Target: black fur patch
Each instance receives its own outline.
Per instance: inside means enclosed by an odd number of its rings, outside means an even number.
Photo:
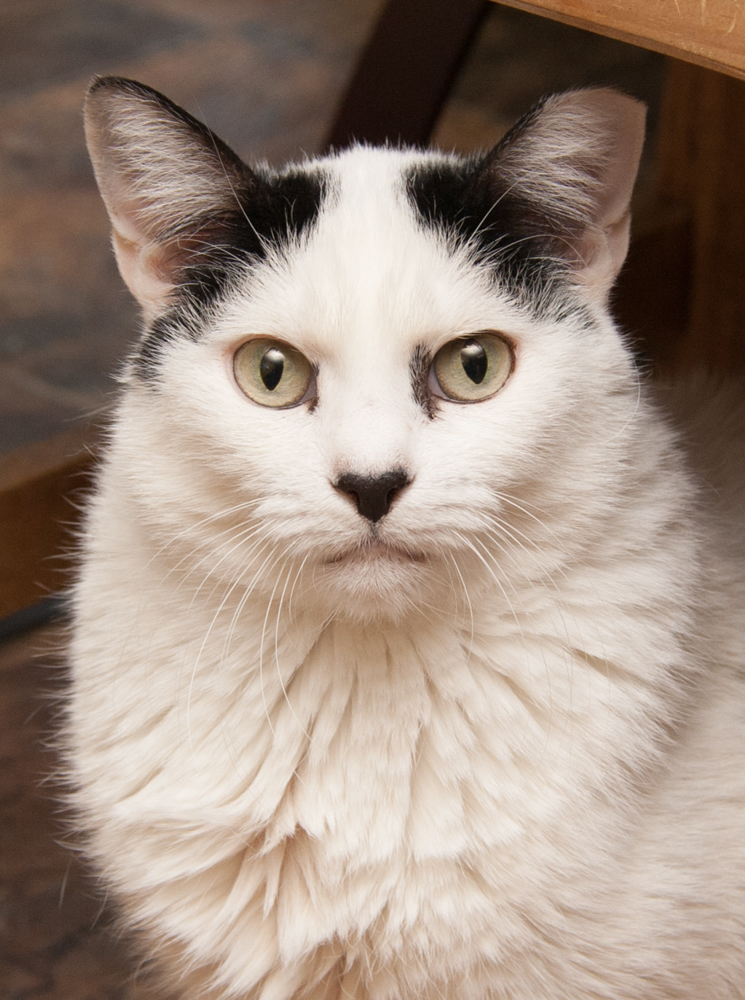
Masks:
[[[154,321],[137,347],[131,359],[131,366],[133,374],[142,381],[155,381],[164,348],[170,343],[183,336],[187,328],[181,320],[177,309],[174,309]],[[197,340],[196,333],[191,333],[192,339]]]
[[[234,211],[206,220],[205,225],[189,237],[195,248],[192,260],[184,270],[179,293],[200,309],[211,305],[223,292],[236,263],[245,264],[257,263],[266,258],[269,248],[279,248],[291,238],[299,236],[313,224],[319,212],[326,186],[322,175],[297,172],[280,175],[263,175],[255,173],[244,190],[236,193],[238,203]]]
[[[183,316],[203,313],[224,295],[234,275],[265,260],[270,249],[280,249],[292,239],[308,231],[317,218],[327,190],[327,180],[321,172],[293,172],[273,174],[247,170],[245,184],[236,193],[236,209],[219,211],[201,220],[190,219],[181,232],[171,234],[170,238],[186,261],[181,269],[172,309],[153,324],[146,334],[133,358],[133,372],[145,381],[156,375],[163,346],[184,330]]]
[[[429,389],[429,375],[432,362],[432,355],[424,346],[418,345],[414,351],[410,363],[410,373],[412,388],[415,400],[429,418],[433,418],[437,409],[436,401]]]
[[[502,286],[517,294],[526,293],[538,303],[540,291],[562,282],[567,270],[561,225],[550,218],[550,214],[526,199],[500,176],[492,154],[465,158],[461,161],[439,160],[412,168],[407,179],[407,195],[421,222],[462,246],[469,245],[474,261],[489,268]]]

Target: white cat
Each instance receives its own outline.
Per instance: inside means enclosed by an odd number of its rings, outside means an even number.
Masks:
[[[97,178],[112,221],[118,266],[146,317],[90,506],[78,587],[67,739],[76,798],[93,860],[178,997],[228,1000],[590,1000],[722,1000],[745,996],[745,560],[742,549],[743,468],[732,458],[738,432],[724,426],[727,401],[683,394],[682,410],[697,413],[702,476],[640,381],[607,309],[608,292],[626,254],[631,192],[643,138],[643,107],[603,88],[558,95],[539,104],[491,153],[466,159],[416,150],[358,148],[275,172],[247,167],[207,129],[148,87],[105,77],[90,91],[85,122]]]

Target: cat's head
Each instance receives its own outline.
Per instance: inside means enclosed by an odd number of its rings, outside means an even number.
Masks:
[[[603,506],[623,465],[622,440],[637,394],[632,365],[607,313],[607,296],[627,250],[630,198],[643,138],[644,109],[634,100],[611,90],[593,89],[551,97],[535,107],[491,152],[466,158],[416,150],[358,148],[277,171],[248,167],[209,130],[157,93],[131,81],[105,77],[92,85],[86,108],[86,131],[97,178],[112,221],[116,256],[125,281],[142,306],[146,329],[129,365],[117,448],[145,524],[182,559],[188,550],[216,577],[274,598],[355,617],[398,616],[414,606],[422,610],[469,604],[486,589],[508,604],[516,583],[555,571],[571,548],[602,529]]]

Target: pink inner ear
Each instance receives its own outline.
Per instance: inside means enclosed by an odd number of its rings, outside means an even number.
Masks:
[[[598,215],[595,221],[599,227],[606,228],[619,222],[627,215],[641,156],[644,141],[646,110],[643,104],[627,96],[611,90],[596,90],[588,93],[588,111],[597,122],[597,126],[606,132],[608,149],[603,159],[598,184],[597,195]]]
[[[604,227],[586,231],[576,244],[578,260],[574,273],[578,285],[585,289],[591,299],[600,303],[604,302],[623,264],[628,250],[630,231],[630,214],[628,210],[620,219]]]
[[[112,223],[112,241],[119,270],[125,283],[142,308],[145,321],[149,322],[164,310],[173,287],[164,264],[164,254],[157,242],[158,207],[155,198],[148,198],[137,192],[142,183],[130,166],[117,163],[117,150],[98,149],[99,142],[92,140],[89,128],[89,144],[96,169],[97,181]]]
[[[187,233],[191,222],[227,206],[234,207],[235,190],[243,181],[245,168],[234,154],[200,124],[152,90],[134,82],[112,78],[94,83],[86,101],[85,123],[88,146],[99,187],[112,222],[114,250],[123,279],[140,304],[148,321],[165,309],[181,268],[198,247]],[[180,239],[169,238],[174,231],[186,234]]]
[[[643,145],[645,116],[645,105],[612,89],[598,88],[570,92],[551,97],[531,111],[495,149],[492,162],[517,199],[526,200],[557,234],[555,252],[568,263],[577,283],[589,290],[593,299],[604,300],[626,256],[629,231],[629,206]]]
[[[145,321],[150,322],[164,310],[173,287],[172,283],[167,280],[158,258],[162,255],[157,244],[131,240],[120,232],[116,220],[113,221],[112,241],[118,266],[122,277],[130,291],[142,308]]]
[[[575,273],[580,285],[585,288],[594,300],[604,301],[624,261],[628,248],[630,229],[630,203],[644,141],[646,110],[644,105],[632,98],[612,90],[597,89],[566,94],[557,98],[555,108],[557,126],[561,126],[561,111],[569,112],[567,124],[576,134],[575,141],[582,139],[582,131],[586,130],[586,155],[590,163],[595,158],[595,169],[588,173],[588,191],[593,207],[588,215],[586,229],[577,237],[575,245],[579,262]]]
[[[137,300],[142,308],[145,321],[149,322],[161,313],[165,307],[173,286],[158,276],[158,269],[154,264],[152,250],[131,241],[120,235],[115,229],[112,236],[116,258],[120,273],[127,287]]]

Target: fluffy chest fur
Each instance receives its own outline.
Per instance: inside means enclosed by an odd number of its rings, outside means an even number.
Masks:
[[[595,939],[567,916],[576,909],[604,919],[605,897],[624,868],[623,849],[649,769],[655,769],[682,699],[671,675],[690,668],[688,653],[660,622],[680,618],[695,560],[691,541],[678,536],[675,551],[639,566],[640,538],[631,550],[601,534],[590,548],[628,559],[634,571],[612,575],[584,560],[517,587],[512,572],[495,592],[482,580],[467,597],[454,568],[453,601],[437,616],[428,608],[399,622],[325,621],[304,609],[295,564],[263,600],[246,600],[246,591],[204,572],[201,552],[161,552],[132,525],[126,485],[111,472],[101,492],[101,558],[90,557],[78,656],[96,669],[77,673],[77,706],[87,725],[77,762],[79,777],[96,795],[97,850],[118,860],[109,871],[137,922],[188,942],[181,964],[221,962],[246,996],[276,980],[290,996],[296,982],[336,976],[346,966],[375,997],[422,990],[456,977],[461,995],[481,996],[504,962],[529,951],[533,969],[543,935],[554,938],[548,953],[566,947],[590,949]],[[613,537],[630,515],[621,508],[605,523]],[[109,572],[113,560],[138,587],[125,589]],[[662,527],[652,520],[635,528],[651,539]]]
[[[608,91],[566,95],[537,109],[495,152],[471,161],[413,151],[357,150],[277,175],[252,172],[211,134],[157,94],[128,81],[100,81],[89,100],[89,137],[123,275],[143,306],[147,326],[133,358],[90,510],[76,610],[68,736],[72,769],[93,859],[183,996],[219,998],[561,998],[686,997],[667,929],[686,898],[685,866],[670,858],[703,833],[694,821],[669,847],[664,795],[695,815],[688,737],[691,687],[702,674],[701,629],[718,628],[728,671],[741,650],[725,602],[707,595],[720,568],[674,435],[645,395],[604,303],[627,244],[629,196],[641,137],[637,105]],[[661,915],[653,869],[672,870]]]

